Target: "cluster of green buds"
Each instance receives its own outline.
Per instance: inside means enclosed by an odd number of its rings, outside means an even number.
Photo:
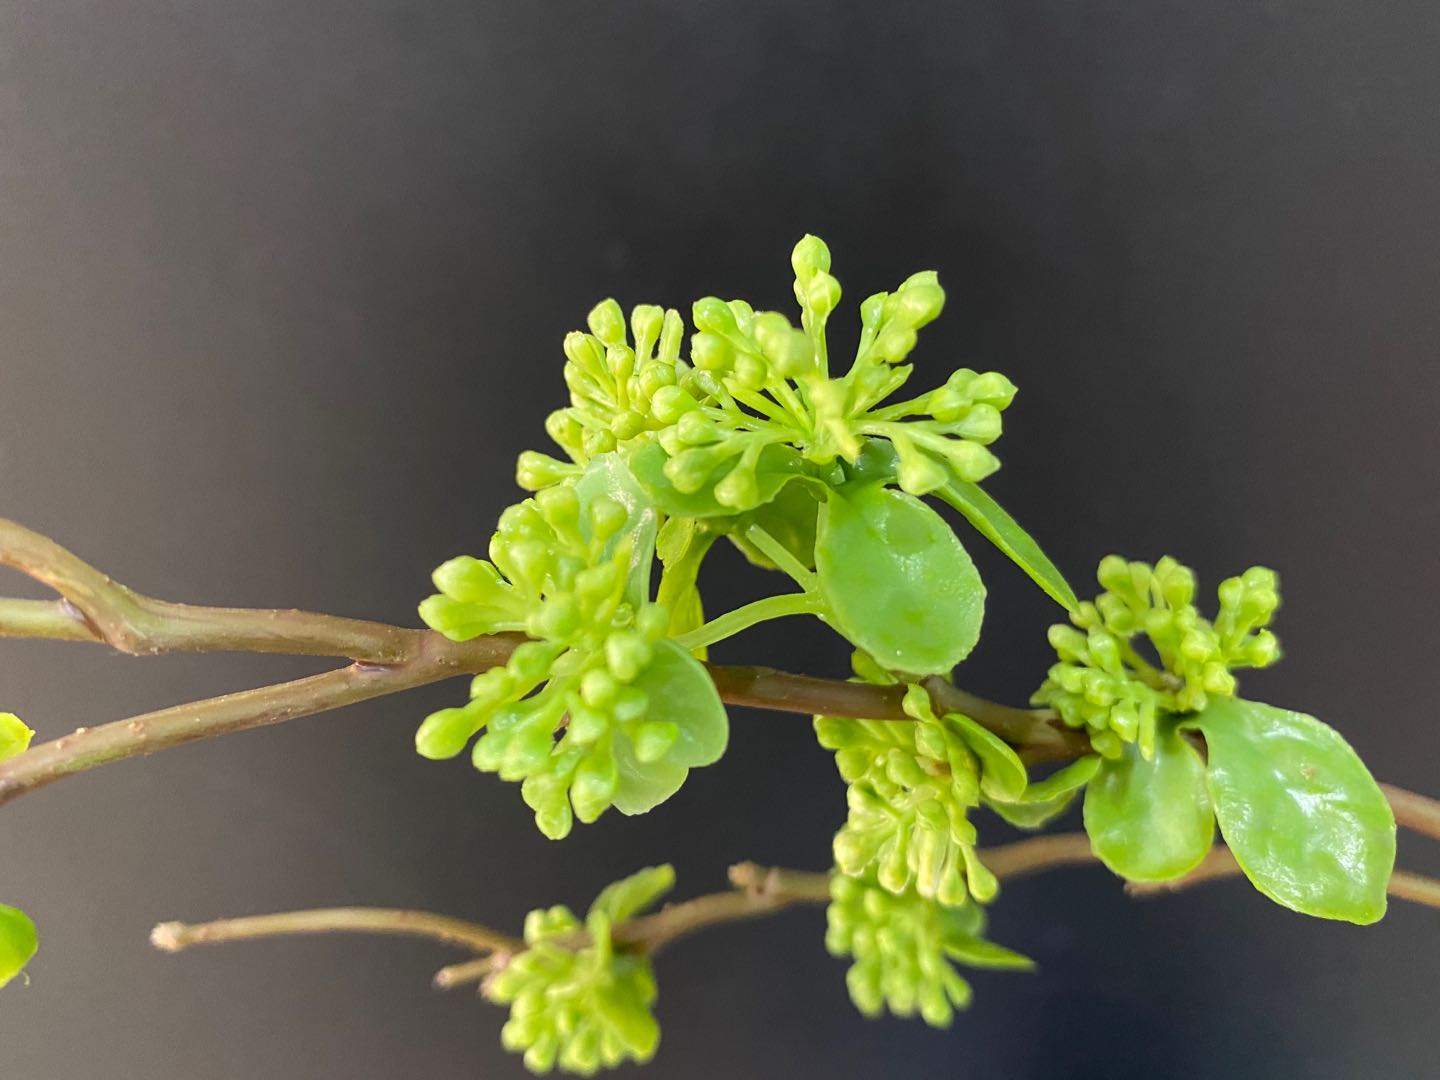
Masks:
[[[821,239],[807,235],[792,252],[795,294],[803,311],[799,329],[779,312],[755,312],[747,302],[706,297],[694,304],[690,396],[675,398],[686,409],[676,426],[658,437],[670,456],[665,474],[682,493],[712,488],[717,501],[738,511],[754,506],[764,488],[757,482],[768,449],[784,445],[821,470],[840,459],[854,464],[868,440],[890,441],[898,457],[898,483],[913,494],[925,494],[953,478],[974,482],[992,473],[1000,464],[986,447],[1001,434],[1001,411],[1010,404],[1016,389],[1003,375],[960,369],[942,387],[901,403],[881,405],[907,381],[914,368],[905,362],[916,342],[916,332],[940,314],[945,295],[932,271],[913,274],[892,293],[876,293],[861,304],[862,335],[855,359],[846,374],[832,377],[825,328],[842,292],[830,269],[830,252]]]
[[[838,771],[847,785],[848,818],[833,840],[834,857],[841,872],[854,877],[873,872],[880,886],[897,895],[913,890],[918,896],[952,906],[965,905],[971,897],[986,903],[997,893],[997,880],[975,853],[976,829],[967,814],[981,802],[981,765],[956,718],[935,716],[924,689],[913,685],[906,694],[905,705],[914,722],[879,721],[817,716],[814,722],[819,744],[834,751]]]
[[[1279,645],[1268,625],[1280,603],[1275,572],[1256,566],[1221,583],[1219,613],[1212,623],[1195,607],[1195,573],[1168,556],[1152,565],[1108,555],[1100,564],[1097,577],[1104,591],[1094,601],[1080,604],[1071,614],[1072,625],[1052,625],[1048,637],[1059,658],[1032,701],[1053,706],[1068,726],[1088,729],[1094,749],[1105,757],[1117,758],[1127,743],[1136,743],[1147,760],[1154,753],[1157,718],[1164,713],[1199,713],[1213,697],[1232,697],[1237,690],[1233,669],[1268,666],[1279,658]],[[1135,639],[1143,635],[1153,648],[1158,668],[1136,650]]]
[[[510,1006],[510,1017],[502,1030],[502,1043],[508,1051],[523,1053],[524,1064],[534,1073],[547,1073],[556,1067],[586,1077],[629,1060],[644,1064],[655,1055],[661,1033],[651,1009],[658,993],[651,963],[643,952],[616,947],[612,927],[648,906],[673,887],[674,869],[667,865],[649,868],[608,887],[593,903],[583,924],[564,906],[533,910],[526,918],[523,935],[528,949],[512,958],[484,984],[484,993],[491,1001]]]
[[[575,485],[562,483],[505,510],[490,546],[490,561],[461,556],[442,565],[433,576],[440,593],[421,604],[421,615],[430,626],[456,641],[505,630],[520,630],[533,639],[518,646],[506,664],[474,677],[469,703],[427,716],[416,734],[417,750],[428,758],[452,758],[483,728],[472,752],[476,768],[522,784],[522,793],[544,835],[557,839],[568,834],[576,817],[589,824],[612,805],[637,813],[662,787],[674,791],[690,765],[708,763],[711,747],[698,752],[691,739],[681,746],[681,722],[663,714],[673,702],[656,703],[656,691],[672,690],[676,675],[693,687],[695,661],[666,638],[670,617],[663,606],[644,600],[631,575],[635,536],[626,507],[605,494],[583,501]],[[702,707],[721,708],[712,687]]]
[[[516,473],[522,487],[534,491],[566,479],[598,454],[655,442],[663,449],[665,481],[681,496],[707,495],[719,512],[742,513],[770,500],[787,479],[804,472],[824,480],[841,478],[837,461],[855,464],[867,442],[887,443],[895,449],[897,483],[912,494],[926,494],[953,480],[977,482],[1000,466],[988,447],[1001,433],[1001,412],[1012,402],[1016,387],[1000,373],[960,369],[936,389],[899,403],[882,404],[908,381],[917,332],[941,313],[945,297],[933,270],[913,274],[892,293],[876,293],[861,304],[862,333],[855,358],[844,375],[831,375],[825,324],[842,296],[823,240],[806,235],[793,251],[794,290],[801,307],[800,328],[778,312],[756,312],[748,302],[707,297],[695,302],[688,362],[680,356],[684,325],[678,313],[647,304],[634,308],[628,330],[620,305],[608,299],[589,313],[589,331],[567,336],[565,374],[572,405],[551,415],[546,428],[574,464],[534,452],[522,453]]]
[[[587,320],[590,332],[573,331],[563,341],[567,361],[563,373],[571,396],[571,405],[552,414],[546,421],[547,431],[578,466],[643,434],[674,422],[662,405],[668,392],[671,396],[688,367],[679,358],[685,327],[679,312],[641,304],[632,310],[628,333],[623,311],[615,300],[607,299],[592,309]],[[546,486],[576,468],[530,452],[521,458],[518,470],[521,486],[531,490]]]
[[[955,970],[954,962],[976,967],[1021,970],[1034,967],[1028,958],[982,939],[984,912],[976,905],[949,907],[910,891],[897,896],[873,879],[834,874],[831,883],[831,902],[827,910],[826,948],[833,956],[854,958],[846,979],[851,999],[864,1015],[877,1018],[885,1008],[897,1016],[910,1017],[917,1012],[931,1027],[949,1027],[955,1010],[967,1007],[973,995],[969,983]]]

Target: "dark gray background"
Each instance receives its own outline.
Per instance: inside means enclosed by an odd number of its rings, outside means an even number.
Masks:
[[[807,229],[830,239],[848,303],[921,267],[939,267],[951,301],[918,352],[923,382],[962,364],[1000,367],[1019,384],[992,487],[1080,586],[1103,553],[1187,558],[1207,584],[1258,561],[1283,572],[1285,664],[1245,681],[1252,696],[1316,712],[1342,728],[1382,778],[1440,790],[1435,716],[1436,409],[1440,402],[1440,17],[1432,0],[847,3],[309,0],[133,2],[0,0],[0,512],[51,533],[133,586],[179,600],[311,608],[409,622],[433,564],[482,545],[512,491],[511,464],[562,394],[560,339],[600,296],[682,305],[710,291],[787,306],[789,246]],[[614,875],[673,859],[686,895],[711,890],[739,857],[820,867],[843,809],[841,786],[803,718],[737,713],[730,755],[648,818],[608,817],[557,845],[537,834],[513,786],[412,754],[414,723],[465,690],[457,683],[99,771],[4,809],[0,889],[35,915],[44,935],[31,986],[6,989],[0,1008],[0,1069],[7,1078],[511,1077],[521,1069],[497,1047],[500,1012],[468,996],[430,992],[428,974],[454,954],[417,943],[352,939],[250,945],[163,957],[145,945],[153,922],[342,903],[414,905],[514,926],[531,905],[586,901]],[[1288,915],[1237,883],[1139,904],[1097,869],[1015,884],[995,908],[994,935],[1038,958],[1041,975],[978,976],[976,1006],[944,1034],[904,1021],[858,1022],[813,910],[695,938],[659,963],[664,1040],[654,1077],[1432,1077],[1440,922],[1410,907],[1365,930]],[[0,699],[48,737],[163,705],[318,669],[318,664],[242,656],[130,660],[78,645],[0,645]],[[965,686],[1020,702],[1044,673],[1049,602],[992,553],[977,551],[992,589],[987,637],[961,674]],[[846,650],[820,629],[782,622],[730,644],[721,655],[838,675]],[[728,552],[709,578],[725,604],[764,586]],[[1401,859],[1433,872],[1440,859],[1407,837]],[[4,592],[42,595],[9,574]]]

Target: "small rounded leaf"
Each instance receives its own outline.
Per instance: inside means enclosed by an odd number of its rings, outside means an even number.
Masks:
[[[821,510],[816,542],[816,566],[833,627],[888,668],[918,675],[947,672],[968,654],[978,640],[986,590],[969,556],[947,524],[934,511],[913,496],[874,484],[844,491],[832,491]]]
[[[1084,804],[1084,822],[1096,856],[1115,873],[1131,881],[1164,881],[1180,877],[1200,863],[1213,845],[1215,820],[1205,782],[1205,767],[1198,752],[1168,723],[1158,733],[1154,754],[1146,761],[1135,744],[1127,744],[1120,758],[1105,761],[1089,784]]]
[[[1204,732],[1209,752],[1207,777],[1221,831],[1242,869],[1259,891],[1282,905],[1305,914],[1363,924],[1375,923],[1386,911],[1386,891],[1395,859],[1395,821],[1388,802],[1364,764],[1340,734],[1312,716],[1242,699],[1216,698],[1190,723]]]
[[[38,939],[34,924],[24,911],[0,903],[0,988],[20,973],[37,951]]]

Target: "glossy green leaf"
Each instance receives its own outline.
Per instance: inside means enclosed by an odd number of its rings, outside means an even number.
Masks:
[[[0,761],[16,756],[28,748],[34,733],[18,716],[12,713],[0,713]]]
[[[1036,967],[1032,959],[998,944],[976,937],[955,937],[946,940],[944,950],[949,957],[972,967],[985,969],[1030,971]]]
[[[673,889],[675,882],[675,871],[671,864],[663,864],[657,866],[645,868],[607,886],[597,897],[591,907],[590,912],[600,911],[606,914],[612,923],[622,922],[654,904]]]
[[[1080,759],[1058,770],[1041,781],[1030,783],[1018,800],[1010,801],[987,799],[987,804],[1003,819],[1019,828],[1032,829],[1039,828],[1065,811],[1071,805],[1076,795],[1091,781],[1103,760],[1095,754]]]
[[[1069,612],[1076,610],[1080,604],[1072,588],[1030,535],[979,485],[953,478],[948,484],[933,493],[959,511],[975,528],[1018,566],[1044,591]]]
[[[1134,744],[1126,744],[1122,757],[1104,762],[1088,786],[1084,806],[1084,821],[1095,854],[1116,874],[1133,881],[1166,881],[1183,875],[1201,862],[1213,844],[1215,819],[1206,785],[1205,766],[1199,755],[1171,723],[1162,723],[1152,757],[1147,761]]]
[[[38,939],[34,924],[24,911],[0,903],[0,986],[3,986],[21,972],[35,954],[38,947]]]
[[[728,741],[728,718],[724,705],[702,664],[673,641],[663,640],[656,644],[654,658],[631,685],[648,695],[647,723],[674,722],[680,734],[669,750],[658,761],[641,763],[626,740],[617,740],[614,751],[620,777],[612,803],[627,816],[646,812],[670,797],[682,784],[690,768],[712,764],[723,755]]]
[[[1376,922],[1386,911],[1386,890],[1395,859],[1395,823],[1391,808],[1365,765],[1337,732],[1312,716],[1242,699],[1216,698],[1189,723],[1204,733],[1208,749],[1207,776],[1222,834],[1244,872],[1261,892],[1282,905],[1306,914],[1362,924]]]
[[[628,536],[633,542],[629,563],[627,598],[635,605],[649,598],[650,579],[658,528],[658,514],[649,494],[639,483],[620,454],[612,452],[594,457],[574,486],[582,507],[587,508],[598,497],[604,496],[613,499],[626,509],[628,520],[606,546],[606,555],[613,554],[616,545]]]
[[[1022,797],[1028,783],[1026,768],[1014,749],[996,735],[969,717],[958,714],[948,714],[944,720],[958,730],[965,743],[981,762],[981,788],[985,795],[998,800],[1013,801]]]
[[[833,627],[888,668],[913,674],[946,673],[969,653],[978,639],[983,616],[985,589],[967,552],[941,517],[915,497],[876,485],[830,492],[819,518],[815,560],[821,588]]]

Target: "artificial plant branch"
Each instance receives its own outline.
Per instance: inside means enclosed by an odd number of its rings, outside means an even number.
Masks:
[[[1200,884],[1242,875],[1243,871],[1230,849],[1217,846],[1194,870],[1180,878],[1163,882],[1126,882],[1125,889],[1128,896],[1145,897],[1181,891]],[[1387,885],[1387,894],[1394,898],[1433,908],[1440,909],[1440,880],[1400,869],[1394,869]]]
[[[191,606],[152,599],[121,585],[53,541],[18,524],[0,518],[0,564],[11,566],[60,592],[60,601],[0,599],[0,635],[104,643],[136,656],[182,651],[239,651],[343,657],[357,661],[353,666],[313,677],[173,707],[65,735],[0,764],[0,805],[59,779],[104,764],[213,736],[281,722],[461,675],[474,674],[505,662],[521,637],[503,633],[455,643],[434,632],[302,611]],[[762,667],[707,665],[721,696],[729,703],[790,712],[904,720],[903,689],[794,675]],[[1057,725],[1049,711],[1017,709],[977,698],[939,679],[927,683],[939,709],[965,713],[1020,747],[1032,759],[1059,759],[1085,752],[1084,737]]]
[[[56,781],[109,762],[174,747],[205,738],[278,723],[445,679],[464,672],[443,638],[424,638],[415,656],[399,665],[354,665],[315,676],[164,709],[93,728],[82,728],[0,763],[0,805]],[[499,637],[486,640],[493,653],[489,666],[503,661],[514,644]]]
[[[151,933],[151,942],[156,948],[173,953],[193,946],[274,937],[336,932],[411,936],[425,938],[478,952],[507,954],[525,950],[525,942],[494,930],[462,919],[421,911],[399,909],[350,907],[297,911],[219,920],[200,924],[170,922],[157,925]]]
[[[123,652],[136,655],[194,651],[235,651],[342,657],[375,664],[401,663],[417,653],[422,632],[371,622],[299,611],[192,606],[153,599],[123,586],[52,540],[10,520],[0,519],[0,565],[7,565],[54,589],[62,599],[57,602],[0,600],[0,636],[42,637],[106,643]]]
[[[439,990],[476,982],[500,968],[526,947],[524,942],[478,924],[441,915],[392,909],[336,908],[227,919],[198,924],[162,923],[152,931],[151,942],[169,953],[195,945],[314,933],[349,932],[426,937],[474,951],[479,957],[444,967],[432,979]],[[693,898],[618,924],[612,932],[615,942],[652,954],[676,940],[710,927],[763,917],[793,906],[829,903],[831,874],[774,867],[744,861],[729,868],[731,889]],[[1011,880],[1056,869],[1096,864],[1089,837],[1082,832],[1037,836],[981,851],[981,857],[1000,880]],[[1128,896],[1154,896],[1241,874],[1228,848],[1215,848],[1199,867],[1182,877],[1163,883],[1126,883]],[[1440,880],[1396,869],[1388,891],[1394,897],[1440,910]],[[567,944],[579,949],[589,943],[588,936],[580,931]]]
[[[1440,840],[1440,801],[1387,783],[1381,783],[1380,787],[1393,809],[1398,825]]]

